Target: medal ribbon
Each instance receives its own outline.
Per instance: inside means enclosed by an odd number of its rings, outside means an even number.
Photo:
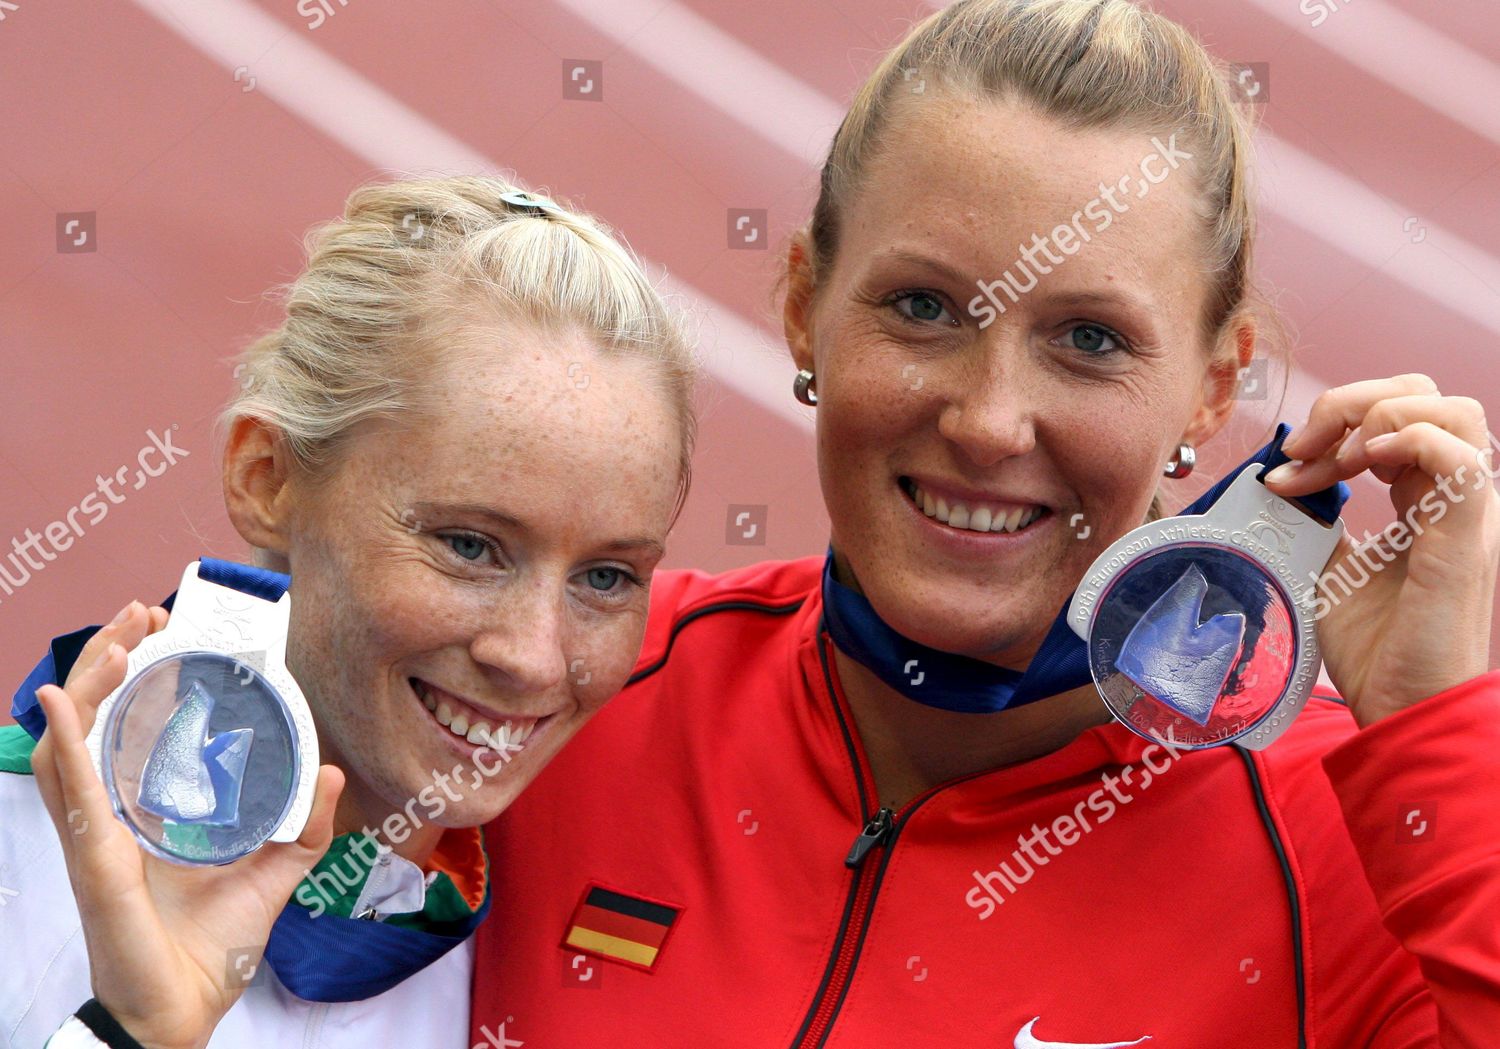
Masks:
[[[1063,603],[1046,637],[1024,672],[997,666],[974,658],[929,648],[900,634],[880,617],[863,594],[838,582],[833,576],[833,549],[830,544],[823,573],[824,626],[837,648],[874,672],[881,680],[908,698],[928,706],[963,713],[992,713],[1046,698],[1091,682],[1086,643],[1066,623],[1072,594]],[[1273,439],[1174,517],[1204,514],[1244,469],[1259,466],[1258,481],[1269,471],[1291,459],[1280,449],[1291,429],[1287,423],[1279,423]],[[1297,505],[1326,524],[1335,522],[1351,492],[1343,481],[1295,500]]]
[[[488,877],[480,909],[441,923],[442,932],[321,912],[316,916],[293,895],[275,922],[263,956],[284,986],[306,1001],[341,1002],[361,1000],[382,993],[429,965],[466,940],[487,914],[491,903]],[[46,720],[34,692],[44,684],[61,684],[97,625],[54,639],[49,652],[21,685],[13,700],[12,717],[35,739],[40,739]],[[204,557],[200,559],[199,577],[275,603],[290,587],[290,576],[266,569]],[[170,612],[176,593],[161,603]]]

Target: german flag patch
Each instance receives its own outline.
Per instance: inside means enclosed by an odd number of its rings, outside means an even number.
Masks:
[[[564,941],[564,947],[652,972],[666,940],[682,908],[625,894],[596,885],[589,885],[572,917]]]

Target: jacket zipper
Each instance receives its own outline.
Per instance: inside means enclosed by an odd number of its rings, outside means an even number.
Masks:
[[[861,869],[866,856],[874,847],[886,843],[892,834],[894,827],[894,811],[887,807],[882,807],[869,821],[853,844],[845,860],[845,867],[852,869]]]
[[[818,1049],[826,1037],[843,999],[862,944],[864,930],[873,911],[878,888],[900,829],[915,811],[942,790],[989,773],[985,770],[947,781],[919,794],[898,811],[882,806],[866,817],[867,821],[845,857],[845,866],[857,872],[847,903],[831,965],[817,993],[815,1005],[793,1043],[792,1049]],[[826,687],[832,700],[854,766],[862,811],[868,813],[869,800],[874,794],[873,774],[869,769],[833,687],[827,663],[826,630],[820,625],[818,641]],[[877,862],[868,862],[877,849],[881,851]]]
[[[886,847],[895,833],[895,813],[889,807],[882,807],[870,819],[854,842],[845,860],[845,866],[857,872],[850,902],[836,948],[834,965],[826,980],[818,1004],[804,1035],[797,1043],[798,1049],[812,1049],[822,1043],[848,982],[865,925],[873,908],[874,886],[883,864],[865,863],[873,849]]]

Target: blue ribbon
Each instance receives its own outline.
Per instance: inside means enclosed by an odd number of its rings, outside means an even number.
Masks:
[[[363,1000],[390,989],[435,961],[469,937],[488,913],[491,903],[488,878],[481,907],[466,919],[446,924],[447,934],[324,913],[315,916],[294,898],[288,902],[274,924],[264,955],[282,984],[303,1000],[328,1003]],[[100,627],[93,626],[53,639],[49,651],[18,689],[13,701],[11,715],[35,740],[45,731],[45,717],[34,692],[44,684],[62,684],[85,644]],[[290,576],[265,569],[206,557],[200,559],[200,578],[275,602],[290,586]],[[174,592],[160,604],[170,612],[176,596]]]
[[[264,568],[204,557],[199,560],[199,578],[215,584],[231,588],[273,603],[278,602],[290,587],[291,576]]]
[[[874,672],[884,682],[908,698],[928,706],[963,713],[992,713],[1052,696],[1091,682],[1086,643],[1066,623],[1071,594],[1057,614],[1051,629],[1024,672],[994,665],[974,658],[930,648],[900,634],[881,619],[864,595],[834,579],[834,554],[830,544],[823,573],[824,625],[837,648]],[[1256,478],[1291,459],[1280,449],[1292,428],[1279,422],[1274,438],[1175,517],[1204,514],[1244,469],[1261,466]],[[1293,501],[1329,525],[1338,518],[1351,491],[1343,481]]]

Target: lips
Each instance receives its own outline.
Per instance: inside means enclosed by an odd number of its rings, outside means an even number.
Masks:
[[[498,751],[514,750],[523,744],[543,718],[496,714],[482,709],[455,695],[419,678],[410,678],[409,682],[414,692],[438,724],[453,735],[477,746],[488,746]]]

